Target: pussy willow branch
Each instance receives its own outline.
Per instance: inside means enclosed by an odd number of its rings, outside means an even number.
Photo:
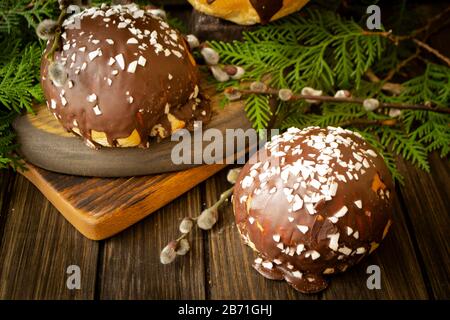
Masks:
[[[413,105],[399,103],[379,102],[379,109],[388,109],[411,110],[421,110],[440,113],[446,114],[450,114],[450,108],[444,108],[429,104],[411,104]],[[297,94],[293,94],[290,100],[313,100],[321,102],[348,103],[363,104],[366,99],[360,98],[344,97],[322,96],[318,96]],[[233,92],[239,92],[244,95],[254,94],[273,95],[277,96],[280,90],[272,89],[267,89],[262,91],[247,89],[229,88],[225,91],[231,92],[229,91],[236,90]]]
[[[60,45],[62,30],[62,25],[66,16],[67,13],[66,8],[62,8],[62,9],[58,18],[57,23],[58,27],[52,40],[53,42],[51,48],[47,54],[46,53],[45,58],[51,61],[55,60],[54,59],[54,53],[59,49]]]

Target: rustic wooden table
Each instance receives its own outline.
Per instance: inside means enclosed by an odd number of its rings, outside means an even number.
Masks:
[[[255,256],[250,249],[242,244],[233,221],[233,213],[229,204],[221,208],[221,219],[211,232],[194,231],[191,253],[169,265],[160,265],[159,252],[166,243],[178,235],[178,225],[183,217],[195,215],[218,199],[220,193],[229,187],[225,170],[196,187],[173,202],[115,237],[97,242],[86,239],[71,226],[41,194],[36,188],[23,177],[10,171],[0,171],[0,299],[450,299],[450,255],[449,245],[450,223],[450,173],[448,161],[434,155],[430,158],[431,174],[420,171],[400,160],[399,166],[405,177],[405,185],[397,188],[394,225],[390,233],[377,251],[358,265],[341,275],[335,276],[327,290],[317,295],[304,295],[296,292],[285,283],[266,280],[250,267]],[[374,264],[381,267],[381,290],[369,290],[366,285],[366,267]],[[68,265],[78,265],[81,269],[81,290],[69,290],[66,285]],[[189,19],[188,7],[176,8],[179,15]],[[185,0],[164,0],[164,4],[185,3]]]
[[[218,199],[219,194],[229,187],[225,170],[201,184],[162,209],[113,238],[98,242],[88,240],[76,231],[39,192],[33,185],[20,175],[7,171],[0,171],[0,299],[7,299],[446,299],[450,298],[449,220],[450,178],[448,162],[434,155],[430,159],[433,170],[428,174],[400,161],[399,165],[405,177],[405,185],[398,188],[395,215],[395,224],[385,241],[373,255],[345,273],[334,277],[328,290],[316,295],[303,295],[296,292],[284,283],[264,279],[250,266],[255,256],[250,249],[242,244],[234,224],[231,206],[227,204],[222,208],[220,223],[210,232],[194,231],[191,253],[170,265],[160,265],[159,250],[170,240],[177,236],[177,226],[184,216],[195,215]],[[381,267],[381,290],[369,290],[366,286],[366,267],[373,264]],[[81,290],[69,290],[66,285],[68,265],[78,265],[81,269]]]

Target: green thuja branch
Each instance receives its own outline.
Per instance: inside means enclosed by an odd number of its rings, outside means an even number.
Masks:
[[[396,157],[401,156],[424,170],[429,170],[427,154],[437,149],[443,157],[448,155],[450,148],[450,118],[448,110],[450,103],[450,67],[426,62],[423,73],[395,86],[399,90],[393,94],[385,91],[386,83],[377,77],[375,82],[366,81],[364,76],[373,70],[390,79],[402,68],[420,55],[420,50],[413,51],[399,45],[391,39],[413,39],[409,36],[396,36],[389,32],[368,32],[352,20],[343,19],[337,14],[321,10],[313,10],[301,16],[292,16],[244,34],[243,40],[230,43],[213,41],[209,45],[219,53],[222,63],[241,66],[245,69],[241,89],[234,81],[219,84],[221,91],[229,85],[238,89],[234,92],[251,93],[246,99],[246,111],[255,128],[264,128],[276,118],[275,126],[284,129],[291,126],[344,126],[360,132],[383,156],[395,180],[402,182],[402,178],[396,167]],[[273,115],[268,105],[269,97],[261,98],[253,91],[245,89],[251,81],[262,81],[272,88],[269,95],[276,97],[279,89],[288,89],[298,96],[304,87],[311,87],[323,90],[323,95],[332,97],[337,90],[348,89],[356,100],[375,98],[380,103],[380,107],[368,108],[359,103],[340,101],[323,101],[318,105],[312,105],[301,99],[290,99],[286,102],[280,100]],[[381,107],[382,104],[401,105],[398,110]]]
[[[16,1],[6,0],[0,2],[0,46],[2,50],[0,57],[0,168],[4,168],[9,166],[20,167],[19,158],[13,153],[17,146],[14,142],[14,134],[10,124],[16,115],[24,110],[31,111],[33,101],[43,101],[42,93],[39,83],[39,69],[41,57],[42,47],[32,29],[42,20],[53,16],[58,9],[57,0],[14,0]]]

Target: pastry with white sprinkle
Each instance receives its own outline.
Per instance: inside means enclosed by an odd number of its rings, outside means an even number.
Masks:
[[[157,139],[164,138],[181,128],[192,129],[195,121],[207,122],[211,115],[209,102],[201,93],[197,66],[188,45],[180,33],[171,27],[159,16],[153,14],[153,10],[130,4],[87,8],[76,14],[67,17],[62,26],[60,49],[55,53],[53,62],[43,57],[41,68],[41,81],[49,110],[67,130],[83,137],[87,145],[94,148],[101,146],[112,147],[148,147],[151,136]],[[51,50],[54,41],[49,41],[46,52]]]
[[[327,275],[343,272],[377,248],[386,235],[392,223],[394,184],[383,158],[357,133],[346,129],[331,127],[324,129],[317,127],[309,127],[304,129],[291,128],[281,135],[276,136],[252,157],[241,171],[234,190],[233,203],[236,222],[244,242],[257,252],[259,257],[255,261],[254,268],[267,278],[286,281],[300,292],[311,293],[321,291],[327,287]]]

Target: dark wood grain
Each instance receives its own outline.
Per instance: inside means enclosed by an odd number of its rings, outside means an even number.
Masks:
[[[208,298],[215,299],[317,299],[317,296],[302,295],[291,288],[284,282],[267,280],[258,274],[252,267],[252,263],[256,257],[252,250],[242,243],[237,229],[234,223],[234,218],[231,203],[226,203],[220,210],[220,219],[218,223],[209,234],[205,233],[207,261],[208,293]],[[223,171],[205,182],[205,199],[206,206],[210,206],[217,201],[221,193],[231,186],[226,180],[226,170]]]
[[[10,170],[2,170],[0,173],[0,244],[2,237],[5,223],[8,212],[8,207],[10,204],[11,195],[11,191],[14,180],[14,173]]]
[[[22,176],[16,174],[14,186],[11,191],[10,204],[2,214],[8,213],[4,226],[3,236],[0,247],[0,298],[5,299],[92,299],[94,295],[96,272],[98,244],[85,238],[70,225],[43,196],[39,191]],[[81,290],[68,290],[66,286],[67,275],[66,270],[69,265],[78,265],[81,270]]]
[[[37,187],[46,197],[73,226],[86,237],[93,240],[102,240],[118,233],[157,210],[217,172],[226,165],[214,164],[182,171],[157,175],[126,178],[91,178],[66,175],[55,173],[29,165],[27,170],[21,173]]]
[[[423,260],[426,274],[435,299],[449,299],[450,295],[450,265],[449,261],[450,253],[450,245],[449,241],[450,227],[450,218],[449,183],[450,179],[448,161],[447,159],[439,160],[435,158],[431,162],[434,168],[432,175],[420,170],[415,169],[412,165],[404,161],[399,161],[398,165],[405,177],[405,185],[401,190],[405,209],[417,241],[417,247]]]
[[[171,240],[179,237],[178,226],[184,216],[196,216],[200,212],[201,206],[199,186],[148,218],[117,236],[104,242],[101,261],[101,269],[99,275],[99,299],[205,299],[204,253],[202,237],[201,233],[195,232],[190,240],[191,250],[186,256],[178,258],[175,262],[169,265],[162,265],[159,261],[160,250]]]
[[[397,198],[395,202],[394,223],[388,235],[381,244],[379,248],[359,264],[350,269],[346,272],[331,278],[330,287],[323,293],[322,299],[427,299],[428,297],[425,284],[409,233],[406,226],[404,214]],[[368,265],[376,265],[380,267],[381,273],[381,289],[375,289],[371,290],[367,288],[366,281],[369,276],[366,272]]]

